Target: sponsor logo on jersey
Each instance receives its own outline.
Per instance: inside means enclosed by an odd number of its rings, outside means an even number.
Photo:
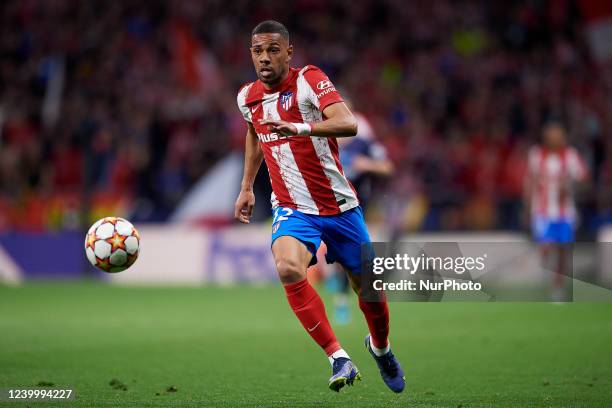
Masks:
[[[332,86],[331,88],[328,88],[321,92],[317,94],[317,98],[319,99],[323,96],[332,92],[335,92],[336,90],[336,88]]]
[[[332,84],[330,80],[321,80],[323,81],[319,81],[316,86],[318,90],[324,90],[324,89],[332,87]]]
[[[274,133],[257,133],[258,139],[262,142],[266,143],[268,142],[272,142],[280,140],[281,139],[288,138],[291,136],[287,136],[279,135],[278,133],[272,132]]]
[[[280,103],[283,109],[287,111],[290,109],[293,103],[293,92],[289,91],[281,93],[280,96]]]

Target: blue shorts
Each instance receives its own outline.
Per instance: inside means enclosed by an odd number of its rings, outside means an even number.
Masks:
[[[323,240],[327,247],[326,259],[328,263],[338,262],[353,273],[360,274],[362,262],[362,246],[369,259],[373,257],[370,238],[361,208],[356,207],[334,216],[323,216],[307,214],[285,207],[277,207],[274,211],[272,226],[272,243],[281,236],[291,236],[302,242],[313,255],[310,265],[316,264],[316,252]]]
[[[532,227],[534,238],[538,243],[553,243],[566,244],[574,241],[574,224],[570,221],[561,219],[557,220],[550,219],[543,217],[537,217],[533,220]]]

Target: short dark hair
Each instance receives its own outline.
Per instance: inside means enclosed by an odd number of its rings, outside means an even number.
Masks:
[[[281,23],[277,21],[273,20],[267,20],[258,24],[252,31],[252,35],[258,34],[269,33],[275,33],[280,34],[283,39],[289,41],[289,33],[286,27]]]
[[[561,117],[557,116],[550,116],[543,121],[542,125],[542,129],[545,130],[552,127],[559,127],[565,130],[566,126],[564,121]]]

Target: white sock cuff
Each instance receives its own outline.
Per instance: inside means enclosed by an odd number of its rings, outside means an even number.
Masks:
[[[344,349],[341,348],[333,353],[329,356],[328,357],[330,364],[334,365],[333,364],[335,358],[336,359],[342,357],[350,359],[349,355],[347,353]]]
[[[386,347],[381,349],[374,346],[373,342],[372,341],[372,337],[371,334],[369,338],[370,346],[375,355],[379,357],[384,355],[390,351],[390,343],[391,342],[387,341],[387,345]]]

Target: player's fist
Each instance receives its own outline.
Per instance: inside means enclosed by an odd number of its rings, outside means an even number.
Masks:
[[[235,212],[234,216],[241,222],[247,224],[250,222],[250,218],[252,214],[253,208],[255,204],[255,197],[254,193],[250,190],[241,190],[235,204]]]
[[[271,132],[277,133],[283,136],[293,136],[298,134],[298,130],[295,125],[290,122],[279,120],[261,120],[260,124],[264,125],[268,125]]]

